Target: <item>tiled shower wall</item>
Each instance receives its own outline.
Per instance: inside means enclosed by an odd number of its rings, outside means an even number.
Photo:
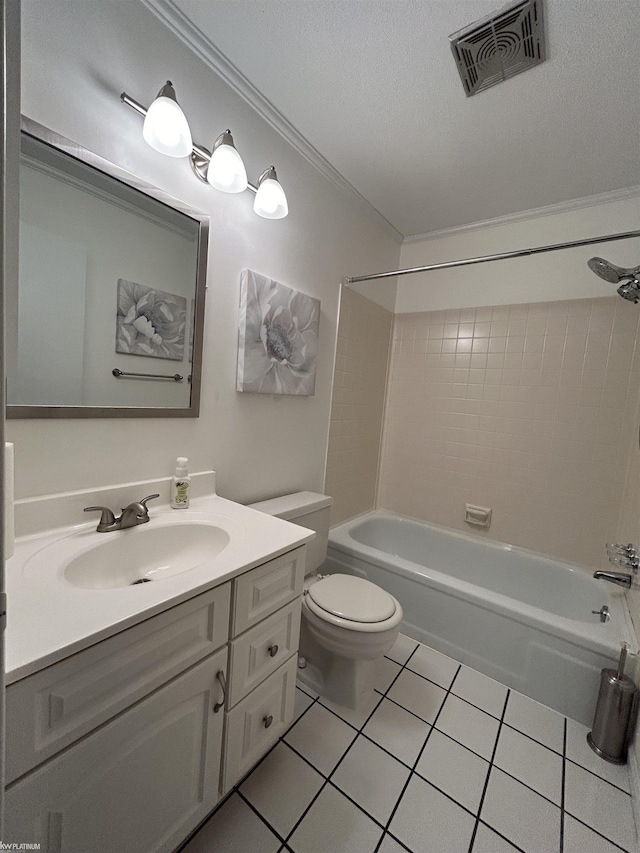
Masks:
[[[396,315],[388,386],[378,505],[408,516],[479,534],[591,566],[601,565],[604,541],[615,536],[627,469],[636,433],[635,415],[640,385],[640,359],[636,347],[639,308],[616,297]],[[493,509],[492,525],[488,531],[464,524],[465,502]]]
[[[326,476],[325,491],[334,498],[331,516],[332,525],[375,507],[376,489],[389,355],[392,334],[393,314],[350,289],[343,288],[341,300]]]

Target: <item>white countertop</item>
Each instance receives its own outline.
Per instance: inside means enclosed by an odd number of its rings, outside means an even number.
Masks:
[[[6,641],[6,683],[16,681],[232,578],[313,539],[314,532],[214,495],[192,499],[189,509],[177,511],[167,507],[150,507],[150,523],[115,533],[95,533],[96,519],[86,523],[17,538],[14,555],[5,563],[8,606]],[[199,522],[211,522],[227,531],[231,540],[224,550],[196,568],[150,583],[106,589],[88,589],[73,585],[64,577],[64,563],[67,558],[85,550],[98,540],[112,536],[135,536],[137,531],[161,523],[177,524]]]

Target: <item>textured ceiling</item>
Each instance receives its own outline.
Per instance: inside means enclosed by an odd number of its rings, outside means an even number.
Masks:
[[[501,7],[499,0],[174,0],[174,4],[362,196],[406,237],[640,184],[640,2],[636,0],[549,0],[545,2],[547,62],[471,98],[465,97],[448,42],[448,35]]]

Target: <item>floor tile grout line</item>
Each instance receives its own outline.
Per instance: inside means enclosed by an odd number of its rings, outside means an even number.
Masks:
[[[366,815],[382,828],[382,835],[375,850],[383,840],[386,829],[383,826],[347,795],[338,788],[331,780],[331,778],[338,768],[358,738],[361,731],[356,729],[336,714],[333,714],[344,723],[356,731],[356,735],[343,754],[329,775],[325,779],[323,784],[315,796],[309,804],[288,835],[287,835],[284,843],[286,844],[295,832],[325,788],[329,784],[350,800],[355,805]],[[387,689],[387,692],[404,669],[406,665],[420,645],[417,643],[415,647]],[[382,694],[382,697],[368,717],[362,727],[364,728],[379,706],[386,694]],[[331,713],[333,712],[320,703],[321,706]],[[293,749],[289,744],[286,745]]]
[[[350,728],[354,729],[356,732],[356,736],[333,769],[330,774],[326,777],[322,774],[324,781],[320,788],[316,794],[298,819],[289,833],[286,837],[284,842],[286,845],[311,809],[326,787],[329,782],[331,776],[335,771],[344,758],[347,753],[357,738],[359,733],[357,729],[356,731],[352,725]],[[416,646],[411,653],[407,659],[407,662],[415,652],[420,645],[416,642]],[[401,669],[398,673],[396,677],[397,678],[406,666],[406,661],[405,664],[401,665]],[[285,742],[287,746],[295,752],[302,757],[291,745]],[[338,715],[334,715],[344,723],[347,725],[351,725],[342,720]],[[378,704],[370,716],[374,713],[380,703]],[[384,830],[379,843],[381,843],[381,841],[384,836]],[[310,762],[305,759],[305,761],[313,767]],[[331,713],[330,709],[324,708]],[[365,723],[369,721],[369,717]],[[313,768],[317,771],[318,773],[317,768]],[[320,698],[318,697],[314,702]],[[323,708],[325,707],[319,703]],[[332,787],[336,787],[335,785]],[[383,696],[384,699],[384,693]]]
[[[285,844],[287,844],[304,819],[328,784],[328,779],[325,778],[321,787],[304,810],[288,834],[285,839]]]
[[[401,848],[409,853],[415,853],[409,847],[392,833],[387,830],[383,834],[382,838],[380,841],[380,845],[384,840],[385,836],[389,835]]]
[[[394,704],[401,708],[427,725],[432,726],[428,734],[422,749],[421,752],[423,751],[427,741],[431,734],[431,729],[435,729],[442,735],[453,741],[453,742],[466,749],[474,755],[489,763],[485,757],[480,755],[473,750],[468,747],[446,733],[437,728],[435,719],[433,724],[428,723],[427,721],[407,709],[399,703],[389,697],[385,694],[380,693],[380,691],[376,691],[381,697],[381,699],[371,713],[363,725],[362,729],[359,730],[359,733],[363,735],[366,739],[385,752],[391,757],[398,761],[402,766],[411,770],[411,773],[409,779],[410,780],[412,774],[416,775],[421,779],[429,784],[457,805],[462,808],[466,811],[470,811],[469,809],[457,801],[452,797],[442,790],[430,780],[424,776],[419,772],[415,770],[415,766],[417,766],[417,761],[419,761],[420,755],[419,755],[415,765],[413,767],[400,759],[387,750],[370,737],[363,731],[364,727],[368,722],[378,708],[379,708],[383,698],[386,698]],[[549,798],[542,794],[534,788],[522,780],[497,765],[494,766],[507,776],[522,785],[529,790],[537,794],[548,802],[556,807],[561,809],[562,816],[561,819],[561,831],[563,830],[564,816],[564,808],[562,805],[560,806],[555,802]],[[505,722],[503,718],[503,724],[509,728],[523,735],[537,744],[546,748],[546,749],[554,754],[564,758],[561,754],[534,738],[519,730]],[[629,796],[628,792],[624,791],[624,789],[620,788],[597,774],[590,771],[577,763],[568,758],[565,760],[579,767],[599,779],[605,782],[621,792],[621,793],[625,793]],[[322,773],[307,759],[293,747],[289,744],[284,741],[286,734],[281,737],[286,744],[286,745],[308,764],[312,769],[319,773],[326,780],[330,779]],[[303,713],[299,719],[310,709],[313,704],[317,702],[322,707],[329,711],[339,718],[343,722],[344,722],[356,731],[358,731],[353,725],[348,723],[336,714],[332,711],[324,706],[320,701],[320,697],[317,697],[308,707]],[[573,815],[570,816],[574,818],[583,824],[583,825],[592,830],[601,837],[606,840],[609,841],[623,851],[625,849],[621,847],[597,830],[593,828],[590,824],[584,823],[584,821],[581,821]],[[400,675],[403,669],[408,668],[405,663],[398,672],[393,681],[392,681],[386,691],[390,690],[393,685],[397,679]],[[348,749],[347,749],[334,769],[332,773],[336,770],[351,747],[356,742],[353,740]],[[360,806],[358,806],[364,813],[377,823],[380,823],[376,819]],[[564,794],[564,760],[563,763],[563,780],[562,797]],[[460,699],[463,697],[456,696],[458,695],[452,692],[454,691],[450,688],[448,692]],[[483,823],[488,826],[491,826],[484,821],[482,821],[476,814],[477,821]],[[419,647],[418,645],[414,651],[407,660],[407,664],[413,654]],[[494,748],[494,754],[497,748],[497,739]],[[437,686],[442,686],[435,683],[435,682],[430,682]],[[348,799],[352,799],[348,795],[344,794]],[[564,737],[563,740],[563,752],[565,748],[564,745]],[[385,833],[388,833],[388,828],[385,828]],[[510,842],[508,843],[514,844],[509,839],[505,839]],[[488,781],[489,772],[487,775],[487,785]],[[341,789],[337,789],[342,793],[344,793]],[[496,831],[493,827],[489,827],[494,831]],[[262,763],[262,760],[267,757],[265,756],[259,763]],[[499,727],[498,734],[499,734],[501,730]],[[339,787],[333,783],[334,787]],[[355,805],[359,805],[354,801],[353,801]],[[431,679],[423,679],[429,681]],[[474,703],[466,703],[472,705]],[[441,708],[444,704],[444,699]],[[410,669],[409,671],[413,673]],[[566,727],[566,722],[564,724]],[[472,812],[469,813],[473,814]],[[453,686],[453,680],[452,683]]]
[[[285,841],[283,837],[250,801],[238,788],[235,792],[238,796],[256,815],[277,838],[281,845],[285,845]]]
[[[565,794],[566,772],[567,731],[567,720],[565,716],[563,724],[563,743],[562,766],[561,793],[561,807],[560,830],[560,853],[564,853],[564,835],[565,813]]]
[[[412,779],[415,774],[415,769],[418,764],[444,706],[451,692],[454,683],[463,665],[459,664],[450,684],[449,688],[446,692],[434,719],[427,733],[422,746],[419,751],[408,777],[393,808],[385,827],[385,833],[387,833],[399,806]],[[379,853],[380,846],[384,837],[384,833],[374,851],[374,853]]]
[[[434,724],[424,719],[414,712],[407,708],[399,702],[388,695],[383,697],[398,707],[410,714],[417,719],[426,724],[432,727]],[[445,695],[443,699],[443,702],[449,694],[449,691],[445,691]]]
[[[559,756],[562,756],[562,751],[555,749],[547,744],[539,740],[526,732],[521,730],[511,723],[503,720],[503,725],[512,730],[517,732],[537,744],[541,746]]]
[[[411,669],[408,664],[413,654],[413,651],[403,669],[407,669],[412,675],[415,675],[425,681],[441,689],[452,693],[456,698],[496,720],[500,718],[476,704],[452,691],[453,678],[451,684],[447,687]],[[393,682],[389,686],[386,692],[382,695],[404,708],[405,710],[409,710],[391,697],[387,695],[392,686],[401,674],[402,670],[400,670]],[[463,666],[463,664],[458,664],[459,668]],[[413,650],[417,652],[417,648]],[[380,691],[374,691],[380,693]],[[418,716],[416,713],[414,716]],[[418,717],[420,719],[424,719],[419,717]],[[409,711],[410,713],[414,712]]]
[[[622,787],[606,778],[594,770],[575,760],[566,755],[565,758],[569,764],[576,766],[595,777],[611,786],[617,790],[630,796],[630,792],[626,790]],[[505,720],[503,725],[512,730],[517,732],[537,744],[543,747],[557,756],[563,757],[563,753],[518,728]],[[564,718],[568,721],[570,718]]]
[[[287,742],[283,740],[283,744],[289,749],[293,752],[301,759],[312,769],[321,776],[324,781],[328,780],[328,776],[317,768],[315,765],[293,746]]]
[[[620,792],[625,794],[631,798],[631,793],[618,785],[602,776],[596,772],[588,768],[576,761],[566,756],[566,762],[575,766],[595,777],[601,781],[606,783]]]
[[[468,746],[455,738],[451,735],[438,728],[434,724],[434,728],[436,728],[437,732],[449,740],[460,746],[473,755],[483,760],[488,764],[489,760],[484,756],[472,749]]]
[[[497,835],[511,846],[520,853],[526,853],[526,851],[514,842],[508,838],[501,832],[497,830],[494,826],[490,825],[487,821],[482,819],[478,819],[478,824],[483,826],[489,829]]]
[[[492,766],[503,774],[539,796],[540,797],[556,808],[561,809],[560,805],[530,785],[511,773],[505,770],[494,762]]]
[[[595,829],[594,827],[570,812],[566,810],[566,814],[574,820],[593,832],[601,838],[609,843],[624,853],[636,853],[637,850],[631,851],[614,841],[600,831]]]
[[[385,695],[374,690],[374,693],[378,693],[380,695],[380,699],[364,721],[361,728],[358,727],[341,716],[338,712],[326,706],[320,700],[318,704],[323,708],[328,711],[347,725],[359,733],[369,720],[372,715],[376,711]]]
[[[377,825],[382,830],[384,835],[385,828],[384,824],[370,813],[349,794],[344,791],[338,784],[331,779],[328,779],[328,784],[347,799]]]
[[[301,815],[289,833],[286,837],[284,843],[287,844],[295,832],[311,809],[326,787],[329,783],[330,778],[344,758],[347,753],[357,738],[357,733],[356,736],[347,749],[328,777],[325,777],[322,785],[316,794]],[[415,652],[420,644],[416,643],[415,647],[407,659],[407,662],[405,662],[396,677],[398,677],[403,670],[406,666],[406,664],[411,657]],[[376,847],[376,852],[381,842],[384,835],[385,830],[384,829],[382,835]],[[350,725],[346,721],[342,720],[342,718],[338,717],[343,722],[347,725]],[[289,744],[286,745],[293,749]],[[324,709],[329,711],[331,709]],[[355,727],[349,726],[353,729]],[[321,707],[325,707],[322,704]],[[369,717],[366,721],[368,722]],[[375,712],[375,708],[373,713]],[[409,777],[410,779],[411,773]],[[383,697],[384,699],[384,694]],[[334,712],[329,712],[332,713]],[[337,716],[339,715],[334,715]],[[332,786],[335,787],[337,786]]]
[[[413,654],[413,652],[404,668],[408,669],[408,671],[420,678],[428,682],[445,690],[449,689],[442,684],[412,669],[408,666],[408,662]],[[495,719],[500,719],[495,715],[490,712],[470,701],[470,700],[458,695],[454,691],[453,695],[460,700],[465,702],[482,711]],[[458,667],[466,666],[464,664],[458,663]],[[452,658],[448,659],[456,663]],[[470,666],[466,668],[471,669]],[[495,682],[498,684],[500,682]],[[416,649],[414,652],[418,650]]]
[[[486,795],[497,749],[508,704],[511,692],[508,688],[504,703],[502,713],[497,731],[486,777],[478,807],[474,827],[468,849],[468,853],[472,851],[474,846],[482,809]]]
[[[327,778],[329,781],[339,766],[340,766],[358,738],[358,736],[362,730],[367,724],[385,697],[383,693],[381,700],[377,703],[375,708],[371,711],[362,727],[358,730],[355,738],[349,745]],[[388,691],[390,689],[395,681],[400,675],[406,666],[406,664],[403,666],[387,689]],[[407,664],[419,646],[417,645],[407,659]]]
[[[595,777],[611,786],[621,792],[631,796],[629,791],[595,771],[576,760],[571,758],[566,754],[563,756],[563,752],[557,750],[518,728],[505,720],[503,725],[512,730],[517,732],[537,744],[558,756],[562,757],[570,764],[576,766]],[[568,722],[570,718],[564,718]]]
[[[361,730],[360,735],[367,741],[380,749],[400,764],[405,768],[410,770],[412,769],[411,765],[401,759],[397,756],[393,754],[390,750],[383,746],[365,732]]]

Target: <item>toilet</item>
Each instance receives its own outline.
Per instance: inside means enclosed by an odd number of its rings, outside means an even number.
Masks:
[[[342,574],[320,575],[316,573],[325,561],[328,538],[331,497],[311,492],[300,492],[249,505],[255,509],[314,530],[317,537],[307,545],[307,558],[302,609],[298,676],[303,683],[326,698],[348,708],[357,709],[372,695],[376,662],[390,650],[396,640],[403,615],[402,606],[393,596],[364,578]]]

